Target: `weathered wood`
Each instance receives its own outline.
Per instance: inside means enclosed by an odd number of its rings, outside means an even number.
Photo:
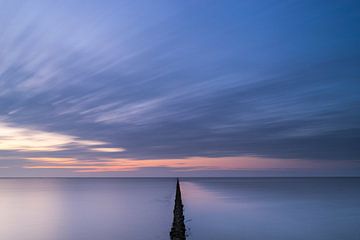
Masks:
[[[183,206],[183,205],[181,197],[181,191],[180,186],[179,179],[177,179],[176,190],[175,203],[173,213],[174,214],[173,219],[173,223],[170,235],[171,240],[185,240],[186,238],[186,228],[184,223]]]

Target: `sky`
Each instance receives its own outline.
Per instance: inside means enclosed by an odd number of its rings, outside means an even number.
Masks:
[[[25,176],[78,176],[82,177],[97,176],[360,176],[360,1],[304,0],[298,1],[252,0],[200,1],[140,0],[79,1],[67,0],[0,0],[0,177]]]

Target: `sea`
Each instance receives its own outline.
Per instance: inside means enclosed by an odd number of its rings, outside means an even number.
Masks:
[[[303,240],[360,240],[360,178],[181,178],[180,181],[184,210],[187,239],[194,240]],[[176,179],[172,178],[0,178],[0,240],[155,240],[168,240],[172,222]]]

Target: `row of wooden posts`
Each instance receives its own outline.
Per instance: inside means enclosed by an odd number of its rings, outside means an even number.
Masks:
[[[176,188],[175,203],[173,213],[173,222],[172,227],[170,232],[170,236],[171,240],[185,240],[186,238],[186,229],[184,221],[183,205],[181,195],[181,191],[180,186],[179,179],[177,179]]]

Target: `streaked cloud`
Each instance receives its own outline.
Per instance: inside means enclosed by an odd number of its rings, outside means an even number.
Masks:
[[[36,158],[25,158],[25,160],[33,161],[34,162],[52,164],[67,165],[76,164],[77,162],[77,160],[73,158],[63,158],[55,157],[51,158],[47,157],[38,157]]]
[[[287,3],[260,1],[192,2],[152,1],[110,1],[106,3],[99,1],[67,1],[38,0],[30,1],[6,0],[0,2],[0,146],[1,163],[6,173],[39,174],[35,169],[43,169],[41,173],[54,173],[50,167],[61,169],[64,175],[77,171],[112,172],[128,170],[142,172],[146,168],[160,168],[205,169],[224,171],[243,169],[249,162],[272,169],[272,165],[287,167],[320,164],[324,169],[330,166],[337,170],[341,166],[359,173],[360,106],[360,58],[358,16],[359,3],[352,1],[294,1]]]
[[[6,122],[0,122],[0,150],[12,151],[29,152],[51,152],[67,150],[73,147],[83,147],[102,146],[108,144],[108,143],[100,141],[83,140],[78,137],[73,136],[69,135],[43,131],[29,128],[19,127],[13,126]],[[122,148],[112,148],[100,147],[98,148],[90,148],[96,151],[103,152],[113,152],[126,151]],[[53,158],[41,158],[49,160]]]
[[[33,169],[70,169],[76,172],[82,173],[91,172],[113,172],[134,171],[149,168],[168,168],[174,171],[186,171],[223,170],[259,170],[266,169],[270,171],[276,169],[320,169],[339,166],[337,162],[330,164],[322,162],[314,162],[307,160],[298,160],[272,159],[257,157],[226,157],[218,158],[194,157],[193,158],[179,159],[164,159],[158,160],[154,159],[142,160],[111,158],[102,158],[95,160],[91,160],[85,161],[72,158],[28,158],[26,159],[35,162],[31,165],[25,165],[24,168]]]
[[[121,148],[93,148],[90,150],[101,152],[122,152],[126,150],[122,148]]]

